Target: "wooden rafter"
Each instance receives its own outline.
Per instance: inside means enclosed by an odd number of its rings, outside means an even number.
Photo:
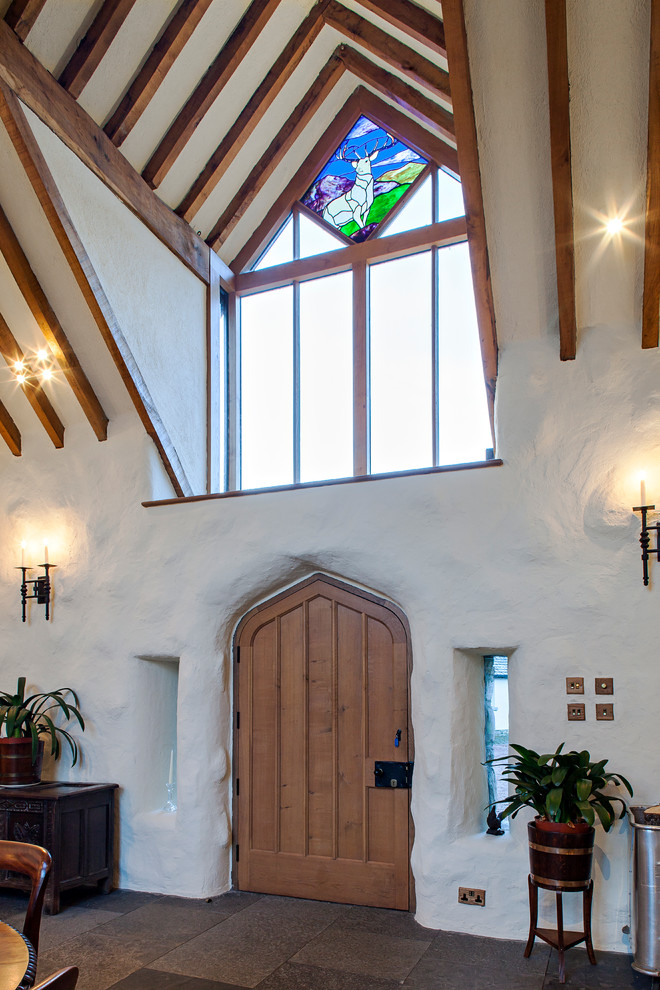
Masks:
[[[117,147],[121,145],[138,121],[213,0],[184,0],[171,16],[153,47],[148,57],[104,128],[105,133]]]
[[[460,174],[467,221],[468,239],[484,372],[492,428],[494,431],[494,403],[497,374],[498,352],[495,319],[482,192],[476,128],[474,114],[471,79],[463,5],[463,0],[443,0],[443,15],[452,90],[452,96]]]
[[[368,10],[376,14],[392,25],[403,31],[418,44],[428,47],[443,57],[447,56],[443,22],[424,9],[409,0],[359,0],[360,4]]]
[[[555,243],[560,342],[560,356],[562,360],[574,359],[576,355],[577,331],[576,316],[573,207],[570,127],[568,61],[567,44],[566,0],[546,0],[545,4],[551,155],[555,232]]]
[[[455,150],[410,118],[362,87],[358,87],[345,103],[301,167],[275,202],[263,220],[231,263],[233,272],[243,272],[255,263],[284,221],[291,209],[292,204],[302,196],[330,156],[335,151],[361,112],[387,130],[397,134],[421,155],[450,170],[454,175],[458,176],[458,160]]]
[[[154,405],[145,383],[124,337],[92,263],[78,235],[52,175],[30,128],[20,103],[13,94],[0,87],[0,116],[30,180],[48,221],[122,378],[145,429],[154,442],[177,495],[191,494],[192,490],[174,447]]]
[[[103,58],[137,0],[105,0],[82,40],[59,76],[59,83],[75,98],[79,97]]]
[[[5,442],[11,452],[16,456],[21,456],[21,434],[16,424],[8,411],[2,402],[0,402],[0,436]]]
[[[449,75],[444,69],[425,58],[420,54],[335,0],[330,0],[324,14],[325,22],[351,41],[384,60],[391,66],[406,76],[415,84],[424,86],[436,95],[440,94],[449,101],[450,87]]]
[[[5,15],[5,20],[9,26],[13,29],[20,40],[25,41],[36,20],[45,4],[46,0],[12,0],[12,1]]]
[[[100,441],[107,439],[108,419],[68,340],[65,332],[61,325],[32,269],[4,212],[0,206],[0,250],[21,292],[67,381],[72,389],[92,428]]]
[[[660,280],[660,0],[651,0],[651,15],[648,124],[645,240],[644,281],[642,323],[642,348],[658,347],[659,338]]]
[[[153,187],[160,185],[198,125],[260,33],[279,4],[279,0],[253,0],[249,8],[216,58],[207,71],[154,152],[142,173],[146,181]]]
[[[13,368],[17,363],[21,363],[25,370],[26,380],[19,385],[56,448],[61,448],[64,444],[64,427],[42,387],[30,364],[27,360],[11,330],[0,313],[0,354],[8,366]]]
[[[364,82],[372,86],[382,95],[392,100],[427,126],[432,127],[444,138],[455,142],[454,123],[452,114],[398,77],[377,65],[348,45],[341,45],[339,55],[347,69]]]
[[[191,221],[209,196],[271,105],[320,32],[323,26],[323,10],[328,0],[319,0],[303,21],[224,137],[204,168],[175,211],[186,220]]]
[[[0,21],[0,80],[20,98],[77,156],[87,166],[145,223],[147,227],[203,281],[208,284],[209,272],[208,247],[182,219],[175,215],[154,193],[93,120],[59,84],[20,41],[4,21]]]
[[[214,250],[220,247],[234,229],[272,173],[344,73],[344,65],[334,54],[328,61],[313,84],[292,112],[286,122],[257,163],[253,167],[250,174],[219,219],[206,241]]]

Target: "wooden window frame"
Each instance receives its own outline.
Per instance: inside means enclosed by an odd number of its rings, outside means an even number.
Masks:
[[[289,487],[300,486],[300,391],[299,370],[300,300],[299,287],[302,282],[350,271],[353,277],[353,479],[370,476],[369,315],[369,265],[431,251],[433,268],[431,344],[433,464],[418,468],[422,471],[441,468],[439,431],[437,273],[439,251],[444,247],[468,241],[467,219],[463,216],[392,235],[384,234],[371,240],[338,248],[332,251],[237,275],[230,305],[227,342],[227,380],[229,438],[226,446],[228,457],[225,473],[227,491],[241,491],[240,384],[240,301],[243,297],[289,285],[293,285],[293,437],[293,479]],[[300,214],[318,222],[311,212],[296,203],[261,252],[262,257],[291,215],[293,224],[294,254],[298,254]],[[439,167],[431,164],[433,217],[439,210],[438,183]],[[402,207],[411,200],[405,196]],[[404,470],[392,475],[412,473]]]

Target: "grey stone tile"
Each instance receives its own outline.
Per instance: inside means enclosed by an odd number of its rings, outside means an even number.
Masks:
[[[148,969],[141,969],[115,984],[109,990],[238,990],[234,985],[206,980]]]
[[[312,938],[328,926],[343,909],[340,905],[268,896],[259,900],[158,959],[151,968],[253,988]]]
[[[304,963],[322,968],[334,969],[392,980],[404,980],[430,945],[430,941],[400,938],[367,931],[352,931],[344,925],[333,926],[311,941],[292,958],[293,962]]]
[[[230,891],[223,894],[204,899],[193,899],[163,895],[161,900],[165,902],[183,907],[191,911],[216,912],[226,916],[243,910],[259,900],[263,899],[264,895],[240,891]]]
[[[425,957],[404,982],[403,987],[409,990],[459,990],[543,990],[543,975],[538,973],[512,973],[494,966],[490,968],[455,962],[444,968],[438,966],[437,960],[429,960]]]
[[[141,937],[170,942],[168,948],[172,948],[214,926],[228,916],[215,911],[196,907],[183,906],[178,899],[161,898],[153,903],[145,905],[125,914],[115,915],[113,920],[104,925],[103,934],[119,939]],[[94,914],[106,914],[109,912],[94,912]]]
[[[63,893],[61,900],[61,907],[63,911],[72,906],[85,906],[90,908],[120,913],[125,913],[160,899],[164,895],[121,889],[115,889],[107,894],[100,893],[97,889],[77,889],[72,891]]]
[[[39,946],[40,953],[44,952],[84,933],[104,925],[123,916],[111,912],[78,906],[68,909],[52,916],[42,916]]]
[[[150,963],[167,949],[167,944],[149,939],[116,939],[100,934],[98,930],[93,930],[40,953],[37,974],[38,981],[66,966],[78,966],[80,974],[77,990],[106,990],[119,980]]]
[[[597,962],[595,966],[590,963],[585,949],[581,947],[566,951],[565,958],[566,986],[573,988],[603,988],[603,990],[649,990],[653,985],[652,977],[641,974],[632,969],[632,957],[626,953],[595,952]],[[558,953],[552,950],[548,967],[544,987],[549,988],[560,986],[558,976]]]
[[[524,958],[525,942],[489,938],[453,932],[440,932],[434,939],[428,953],[429,956],[437,956],[444,965],[453,964],[479,966],[487,971],[495,968],[499,971],[504,970],[511,974],[545,974],[550,953],[550,947],[537,939],[530,958]]]
[[[360,931],[410,939],[417,939],[427,942],[431,941],[439,934],[438,930],[426,929],[416,922],[411,912],[365,907],[350,907],[333,925],[341,926],[356,932]]]
[[[330,969],[326,969],[293,963],[286,963],[259,984],[258,990],[308,990],[391,990],[400,986],[400,982]]]

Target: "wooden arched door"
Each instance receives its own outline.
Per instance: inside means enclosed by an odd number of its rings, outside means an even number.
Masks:
[[[235,805],[235,886],[239,889],[325,900],[402,909],[409,908],[409,788],[375,786],[375,761],[411,761],[408,719],[408,672],[409,638],[404,616],[385,602],[326,576],[316,575],[248,613],[236,634]]]

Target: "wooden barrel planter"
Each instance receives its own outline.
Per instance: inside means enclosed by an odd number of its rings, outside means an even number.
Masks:
[[[0,742],[0,786],[23,786],[40,782],[44,747],[43,741],[39,743],[37,756],[35,761],[32,760],[32,738],[9,738],[1,737]]]
[[[537,821],[528,823],[529,854],[531,876],[536,884],[547,889],[563,890],[584,889],[591,876],[594,841],[594,828],[584,823],[570,824]]]

